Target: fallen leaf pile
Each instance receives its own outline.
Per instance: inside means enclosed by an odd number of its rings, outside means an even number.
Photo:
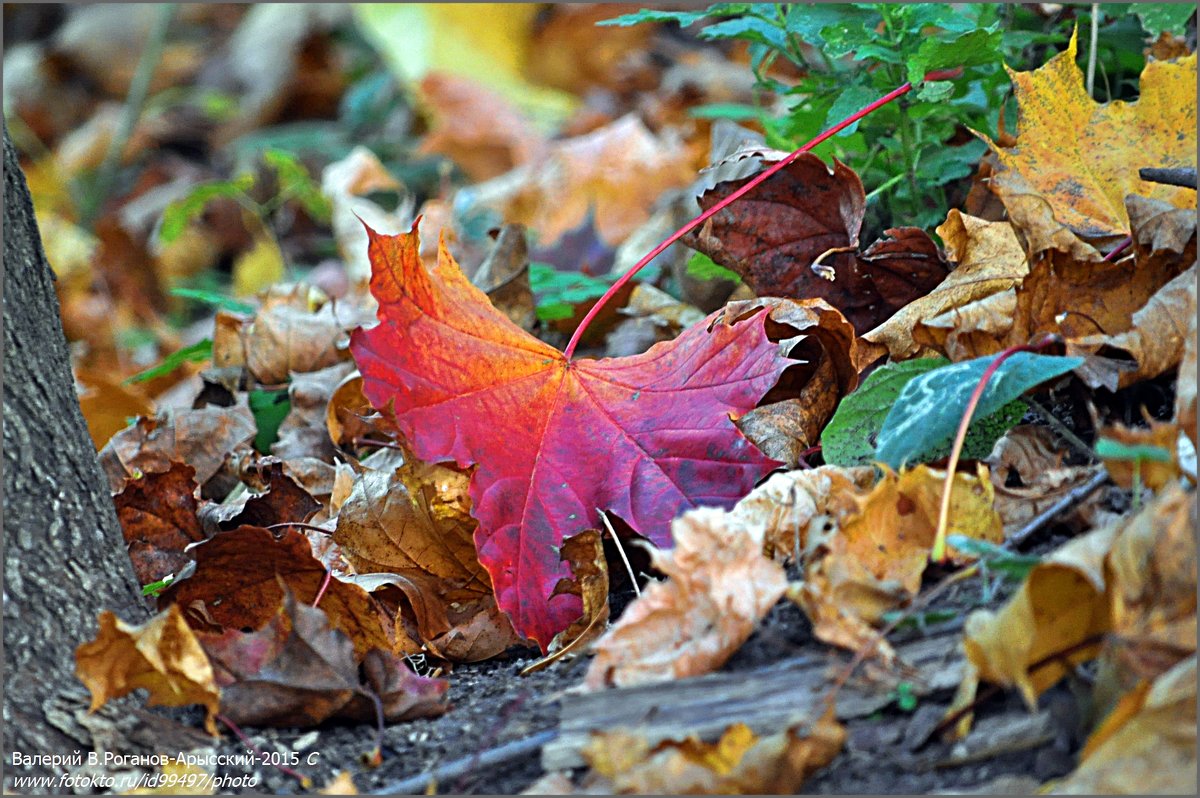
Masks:
[[[652,25],[595,26],[630,9],[613,6],[432,6],[179,9],[196,33],[171,33],[147,107],[118,158],[119,190],[91,209],[63,187],[100,167],[117,128],[143,34],[121,30],[110,10],[77,9],[61,32],[6,61],[6,99],[52,266],[79,395],[137,579],[158,613],[138,626],[101,612],[96,638],[77,647],[76,670],[96,707],[142,687],[153,704],[205,707],[207,727],[393,723],[445,714],[456,666],[498,674],[515,654],[544,656],[523,673],[590,657],[575,696],[626,696],[640,684],[662,689],[724,669],[782,613],[803,614],[803,645],[828,665],[825,709],[764,731],[750,722],[654,737],[640,721],[591,731],[572,772],[548,773],[530,793],[793,793],[838,757],[855,730],[837,702],[844,683],[904,708],[899,686],[915,673],[892,629],[911,620],[920,638],[935,584],[967,583],[947,605],[968,617],[943,661],[967,664],[944,741],[968,733],[984,683],[1020,694],[1029,707],[1085,663],[1097,663],[1078,766],[1043,792],[1183,791],[1195,781],[1196,190],[1141,179],[1140,167],[1195,167],[1195,53],[1163,39],[1149,53],[1136,101],[1098,103],[1084,87],[1075,40],[1036,71],[1011,72],[1018,132],[957,131],[989,151],[934,235],[916,226],[871,230],[871,201],[853,163],[806,153],[688,233],[613,294],[574,348],[566,342],[622,272],[699,211],[711,209],[783,157],[780,131],[718,119],[763,100],[743,61],[777,80],[795,80],[786,65]],[[951,432],[980,376],[1005,351],[953,458]],[[337,766],[328,791],[353,791],[357,774]],[[951,538],[946,558],[931,562],[939,535]],[[95,86],[94,98],[64,76],[78,73]],[[183,100],[156,94],[181,81]],[[89,35],[127,47],[85,46]]]

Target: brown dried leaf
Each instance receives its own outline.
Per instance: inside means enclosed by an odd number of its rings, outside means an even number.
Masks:
[[[1055,436],[1045,427],[1033,425],[1018,425],[1006,433],[997,443],[986,462],[990,469],[990,477],[995,493],[995,507],[1002,520],[1006,538],[1096,473],[1095,467],[1063,465],[1064,453],[1055,449]],[[1083,519],[1080,528],[1089,528],[1101,495],[1093,494],[1065,514],[1063,518]]]
[[[443,72],[432,72],[419,83],[419,92],[424,108],[431,118],[429,131],[418,149],[419,154],[442,154],[460,166],[472,182],[481,182],[503,174],[538,157],[547,147],[547,141],[535,131],[529,119],[508,99],[475,80]]]
[[[258,382],[264,385],[284,384],[293,372],[312,372],[331,366],[349,358],[348,350],[339,348],[348,341],[347,332],[358,323],[357,319],[339,319],[333,303],[327,303],[315,312],[292,304],[279,303],[264,306],[252,321],[243,326],[242,333],[246,356],[246,367]]]
[[[951,209],[946,220],[936,231],[945,244],[947,258],[957,265],[941,283],[926,295],[913,301],[898,311],[889,319],[863,335],[867,341],[885,345],[892,359],[907,359],[916,355],[921,347],[914,339],[914,328],[924,321],[946,313],[953,313],[973,303],[1019,285],[1029,270],[1025,255],[1012,225],[1007,222],[989,222]],[[964,325],[955,325],[955,331],[960,332]]]
[[[192,558],[183,550],[189,545],[205,539],[197,513],[195,469],[184,463],[173,463],[168,471],[145,474],[142,478],[128,481],[122,491],[113,499],[136,577],[140,584],[147,584],[179,572]]]
[[[810,553],[803,582],[790,595],[813,621],[815,636],[826,642],[855,650],[875,639],[872,626],[879,623],[884,613],[906,603],[917,595],[935,536],[945,473],[920,465],[898,475],[888,469],[867,497],[855,498],[859,511],[819,539],[808,539]],[[977,476],[956,472],[951,497],[948,534],[962,534],[998,544],[1002,538],[1002,523],[992,505],[993,493],[985,467],[979,464]],[[879,651],[887,661],[894,652],[883,642]]]
[[[548,246],[579,225],[594,210],[596,229],[609,246],[620,242],[649,217],[652,206],[664,191],[685,186],[693,179],[692,159],[682,143],[668,136],[656,136],[632,113],[590,133],[554,143],[541,161],[531,164],[474,187],[473,194],[482,205],[499,207],[507,220],[522,224],[534,231],[541,245]]]
[[[278,611],[285,587],[299,596],[315,599],[326,576],[326,569],[313,555],[308,539],[298,531],[289,528],[272,532],[258,527],[242,526],[198,545],[190,551],[196,562],[196,571],[189,577],[175,582],[160,596],[160,606],[172,603],[178,604],[198,628],[211,630],[213,626],[237,629],[259,629]],[[332,625],[350,638],[360,660],[372,648],[391,650],[390,624],[382,608],[360,587],[333,577],[321,601],[322,611],[327,613]]]
[[[580,596],[583,612],[580,618],[552,640],[548,650],[551,655],[587,635],[577,646],[597,638],[606,631],[609,614],[609,575],[601,534],[598,530],[587,530],[565,539],[561,548],[561,558],[571,564],[572,578],[561,580],[554,593],[570,592]]]
[[[783,594],[787,584],[782,567],[763,556],[763,529],[739,521],[717,508],[700,508],[686,513],[672,522],[673,549],[652,551],[652,564],[670,578],[650,585],[595,646],[597,653],[584,680],[586,689],[629,685],[688,677],[710,672],[721,666],[749,636],[759,621]]]
[[[744,724],[731,725],[716,742],[705,742],[693,737],[681,741],[667,740],[652,747],[641,736],[620,730],[595,733],[582,753],[594,772],[588,775],[580,792],[651,794],[750,794],[777,795],[797,793],[808,776],[831,762],[844,745],[845,731],[830,710],[808,728],[798,726],[760,739]]]
[[[168,471],[173,462],[186,462],[196,469],[196,481],[202,485],[217,473],[230,455],[239,449],[246,448],[256,433],[255,421],[247,408],[239,406],[176,411],[153,418],[142,418],[134,425],[115,435],[98,455],[102,467],[108,477],[110,490],[115,493],[120,491],[126,480],[139,474]]]
[[[832,172],[818,156],[806,153],[755,189],[753,200],[739,202],[721,212],[682,240],[722,265],[737,272],[757,295],[796,298],[822,298],[841,311],[859,333],[874,328],[903,306],[933,289],[948,273],[933,242],[922,231],[906,228],[885,231],[887,236],[863,253],[857,253],[866,200],[862,184],[855,172],[835,159]],[[700,205],[707,210],[745,184],[750,178],[720,183],[700,196]],[[755,149],[736,152],[726,162],[753,156],[778,161],[774,153]]]
[[[537,320],[534,299],[529,276],[529,261],[525,230],[521,225],[510,224],[502,227],[492,248],[472,278],[472,283],[485,292],[492,304],[503,312],[515,325],[531,332]]]
[[[447,709],[441,698],[449,685],[445,681],[417,676],[389,651],[372,649],[362,658],[363,681],[359,675],[359,658],[350,639],[332,625],[323,610],[298,603],[290,590],[282,594],[282,604],[263,628],[251,633],[231,629],[219,634],[199,635],[213,663],[217,681],[221,686],[221,712],[238,725],[306,727],[334,718],[360,722],[376,720],[376,711],[372,693],[382,701],[384,720],[394,721],[440,715]]]
[[[98,617],[100,627],[94,640],[80,645],[76,651],[76,675],[92,693],[91,711],[95,710],[110,700],[127,694],[138,688],[149,690],[149,703],[168,706],[204,705],[207,711],[206,729],[216,736],[214,717],[219,708],[219,691],[208,659],[178,607],[171,606],[141,625],[130,625],[104,610]]]
[[[284,464],[278,458],[270,457],[254,462],[252,474],[243,474],[243,481],[251,485],[258,493],[248,499],[238,513],[222,524],[223,528],[233,528],[239,526],[253,526],[266,527],[287,522],[305,523],[321,506],[311,494],[285,473]]]
[[[79,403],[95,447],[99,450],[116,434],[127,427],[129,417],[152,416],[156,406],[137,385],[125,385],[120,376],[92,369],[78,368],[75,375],[84,388],[79,397]]]
[[[332,395],[342,381],[355,370],[352,362],[342,362],[317,371],[295,374],[289,387],[290,410],[279,427],[279,439],[271,448],[273,453],[286,461],[302,457],[314,457],[331,462],[337,451],[327,429],[327,416]]]

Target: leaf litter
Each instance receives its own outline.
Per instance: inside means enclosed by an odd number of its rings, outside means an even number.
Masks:
[[[825,651],[832,663],[825,683],[901,697],[912,671],[896,619],[920,620],[936,579],[962,579],[953,607],[968,617],[961,633],[966,674],[943,733],[971,736],[969,719],[996,719],[977,684],[1011,687],[1034,711],[1079,664],[1099,662],[1090,735],[1053,789],[1069,791],[1174,785],[1194,769],[1195,557],[1185,441],[1195,441],[1195,191],[1141,180],[1138,166],[1190,166],[1195,106],[1174,100],[1194,84],[1194,54],[1147,62],[1137,103],[1097,103],[1083,92],[1075,41],[1035,72],[1014,72],[1019,134],[990,139],[988,191],[1007,219],[950,208],[936,234],[897,226],[863,246],[868,195],[851,166],[807,153],[684,239],[744,282],[738,300],[707,314],[647,282],[621,295],[583,345],[621,357],[569,359],[558,349],[596,297],[568,303],[571,320],[545,324],[530,279],[524,224],[537,253],[604,258],[661,219],[657,202],[692,183],[709,147],[707,125],[681,124],[675,96],[635,110],[589,107],[555,138],[545,124],[582,85],[616,93],[611,71],[563,61],[531,68],[557,95],[510,77],[523,55],[487,47],[475,55],[497,70],[486,86],[441,54],[395,67],[425,104],[418,154],[453,161],[470,183],[458,195],[410,189],[411,170],[364,147],[323,159],[336,264],[313,286],[276,286],[210,320],[211,365],[186,364],[129,388],[118,382],[138,372],[106,338],[130,318],[161,313],[154,290],[140,290],[108,320],[85,278],[97,251],[86,241],[60,257],[65,326],[88,344],[76,363],[83,401],[140,581],[169,580],[154,619],[138,628],[103,614],[98,639],[81,646],[77,664],[97,703],[144,686],[153,702],[197,704],[238,724],[299,726],[406,721],[383,734],[397,750],[419,750],[406,729],[445,729],[460,711],[477,725],[451,752],[552,727],[567,698],[543,684],[619,692],[648,679],[670,690],[760,649],[784,616],[805,640],[784,652]],[[827,712],[763,732],[733,723],[716,736],[647,741],[636,729],[597,729],[575,782],[547,776],[558,790],[794,792],[859,749],[866,726]],[[911,400],[898,385],[875,397],[886,376],[919,371],[949,381],[938,397],[973,388],[953,375],[1049,332],[1061,337],[1060,381],[1030,376],[977,418],[950,499],[951,532],[978,542],[951,552],[950,564],[930,563],[950,433],[944,424],[920,424],[930,441],[903,434],[903,455],[888,447]],[[1179,371],[1171,418],[1094,418],[1085,439],[1114,441],[1102,465],[1141,510],[1121,517],[1097,497],[1074,503],[1040,553],[1024,584],[992,582],[1009,537],[1098,473],[1044,426],[1015,426],[1031,392],[1056,409],[1090,391],[1124,389]],[[220,209],[220,198],[179,233],[188,246],[116,253],[162,280],[228,254],[234,282],[257,288],[281,275],[295,249],[278,228]],[[750,144],[712,173],[737,177],[700,185],[698,207],[709,208],[784,154]],[[536,654],[529,641],[560,658],[496,693],[510,703],[481,715],[466,688]],[[559,11],[540,29],[519,13],[496,18],[507,29],[587,53],[597,28],[574,28]],[[654,72],[641,48],[662,46],[644,27],[606,45],[632,80]],[[290,401],[276,440],[253,392],[278,391]],[[643,594],[621,609],[630,589],[613,547],[632,553]],[[67,200],[43,188],[63,236],[79,232]],[[433,8],[418,15],[440,37],[453,36],[462,20]],[[284,105],[264,93],[250,118],[223,130],[252,129]],[[312,67],[309,56],[285,64],[277,91]],[[102,247],[142,247],[126,222]],[[312,18],[301,27],[317,38],[338,20]],[[495,244],[470,229],[505,224]],[[1062,119],[1086,146],[1063,146]],[[1122,257],[1103,258],[1126,235],[1132,240]]]

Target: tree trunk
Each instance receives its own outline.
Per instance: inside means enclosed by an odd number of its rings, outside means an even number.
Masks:
[[[38,232],[27,184],[5,125],[4,131],[3,440],[4,593],[3,602],[5,664],[4,695],[5,793],[12,789],[12,776],[60,774],[71,768],[14,765],[13,753],[48,756],[81,753],[85,762],[93,746],[100,719],[85,716],[89,695],[74,675],[76,646],[94,637],[98,611],[109,608],[126,620],[139,622],[148,614],[139,594],[112,502],[78,404],[50,268]],[[28,787],[16,787],[15,792],[33,791]]]

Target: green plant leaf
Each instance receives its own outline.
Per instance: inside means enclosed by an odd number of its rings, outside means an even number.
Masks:
[[[936,103],[945,101],[951,97],[956,87],[952,81],[930,81],[924,83],[916,95],[916,99],[925,102]]]
[[[857,390],[843,399],[821,437],[822,453],[826,463],[843,466],[868,465],[876,460],[875,444],[885,420],[905,387],[912,379],[949,364],[945,358],[922,358],[886,364],[872,372]],[[964,444],[963,457],[980,460],[989,454],[997,440],[1020,421],[1026,410],[1026,404],[1017,398],[987,417],[977,415],[971,424]],[[951,445],[948,440],[911,459],[915,461],[933,461],[949,455]]]
[[[314,221],[329,223],[332,212],[332,204],[311,176],[308,170],[294,154],[280,149],[268,149],[263,154],[263,161],[277,173],[280,195],[286,199],[296,199]]]
[[[1194,3],[1135,3],[1133,10],[1141,22],[1143,29],[1149,34],[1157,38],[1163,31],[1167,31],[1183,35],[1188,19],[1197,11]]]
[[[737,39],[760,43],[781,52],[787,50],[786,32],[776,24],[757,16],[751,15],[729,19],[707,26],[698,34],[698,38],[705,40]]]
[[[978,29],[947,39],[935,37],[924,38],[916,53],[906,61],[907,79],[915,85],[919,84],[927,72],[939,69],[976,66],[1000,61],[1003,33],[999,30]]]
[[[210,359],[212,355],[212,340],[207,338],[197,343],[177,351],[166,358],[159,364],[136,374],[124,380],[124,384],[141,382],[156,378],[170,373],[186,362],[199,362]]]
[[[1034,567],[1041,562],[1041,558],[1033,555],[1024,555],[1006,550],[990,542],[969,536],[953,534],[947,537],[947,544],[963,553],[977,558],[989,569],[1016,580],[1023,580]]]
[[[1129,445],[1110,438],[1101,438],[1096,443],[1094,448],[1097,456],[1106,459],[1134,461],[1161,462],[1167,463],[1171,461],[1171,453],[1162,447],[1147,444]]]
[[[970,397],[984,372],[998,356],[987,356],[940,367],[911,379],[904,387],[885,420],[877,439],[876,458],[894,469],[906,463],[919,461],[922,455],[952,440]],[[1083,363],[1084,358],[1041,355],[1028,352],[1017,352],[1002,363],[987,383],[974,414],[985,419],[1029,389],[1070,371]]]
[[[255,310],[254,306],[216,292],[200,289],[174,288],[169,291],[172,295],[190,299],[233,312],[248,315],[253,314]]]
[[[838,95],[826,114],[825,127],[831,127],[884,95],[880,92],[868,86],[855,84],[848,87]],[[838,138],[852,135],[858,128],[860,120],[855,122],[837,134]]]
[[[644,9],[614,18],[597,22],[597,26],[630,26],[643,23],[676,22],[682,27],[687,27],[707,17],[729,16],[744,13],[750,9],[751,3],[717,3],[705,10],[697,12],[681,11],[667,11],[652,9]]]
[[[264,390],[259,389],[248,392],[248,404],[256,423],[257,432],[254,442],[255,449],[263,454],[270,454],[270,448],[278,439],[279,427],[290,411],[290,397],[287,389],[275,390]]]
[[[572,317],[575,305],[600,297],[609,287],[615,277],[594,277],[578,272],[563,272],[546,263],[530,262],[529,273],[531,288],[537,299],[535,311],[538,318],[543,321],[553,321]]]
[[[219,198],[241,199],[254,185],[254,175],[247,173],[230,180],[199,183],[184,197],[169,204],[164,211],[158,239],[164,244],[169,244],[178,239],[190,222],[201,214],[209,202]]]
[[[699,280],[725,279],[740,283],[741,279],[737,273],[716,263],[703,253],[695,252],[688,259],[686,269],[688,275]]]

